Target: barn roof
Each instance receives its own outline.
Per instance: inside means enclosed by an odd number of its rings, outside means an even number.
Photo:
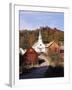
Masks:
[[[25,53],[25,55],[28,54],[32,54],[30,53],[34,54],[38,54],[37,53],[32,47],[30,49],[29,47]]]

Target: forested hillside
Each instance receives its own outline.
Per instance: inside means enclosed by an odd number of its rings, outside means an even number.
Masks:
[[[31,30],[26,30],[28,29],[23,30],[19,30],[19,47],[23,48],[24,49],[31,47],[38,39],[39,34],[39,30],[41,30],[42,40],[43,38],[43,43],[48,43],[54,40],[59,44],[62,42],[63,44],[64,40],[64,32],[60,30],[59,30],[56,28],[53,29],[47,26],[48,27],[40,27],[39,29]]]

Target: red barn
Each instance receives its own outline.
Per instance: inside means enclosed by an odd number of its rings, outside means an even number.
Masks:
[[[23,56],[24,63],[28,65],[34,64],[33,65],[37,63],[38,61],[38,55],[36,51],[32,48],[31,48],[27,49],[27,50]]]

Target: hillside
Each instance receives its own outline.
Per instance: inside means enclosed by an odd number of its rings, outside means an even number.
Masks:
[[[23,48],[23,49],[31,47],[34,43],[38,40],[39,30],[41,30],[42,38],[44,43],[50,43],[48,42],[55,40],[59,45],[62,41],[63,44],[64,40],[64,31],[59,30],[56,28],[53,29],[47,26],[45,27],[41,27],[37,29],[33,30],[26,30],[28,29],[23,30],[19,30],[19,47]]]

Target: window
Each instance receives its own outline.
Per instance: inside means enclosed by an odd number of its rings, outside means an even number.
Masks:
[[[60,53],[64,53],[64,50],[60,50]]]

